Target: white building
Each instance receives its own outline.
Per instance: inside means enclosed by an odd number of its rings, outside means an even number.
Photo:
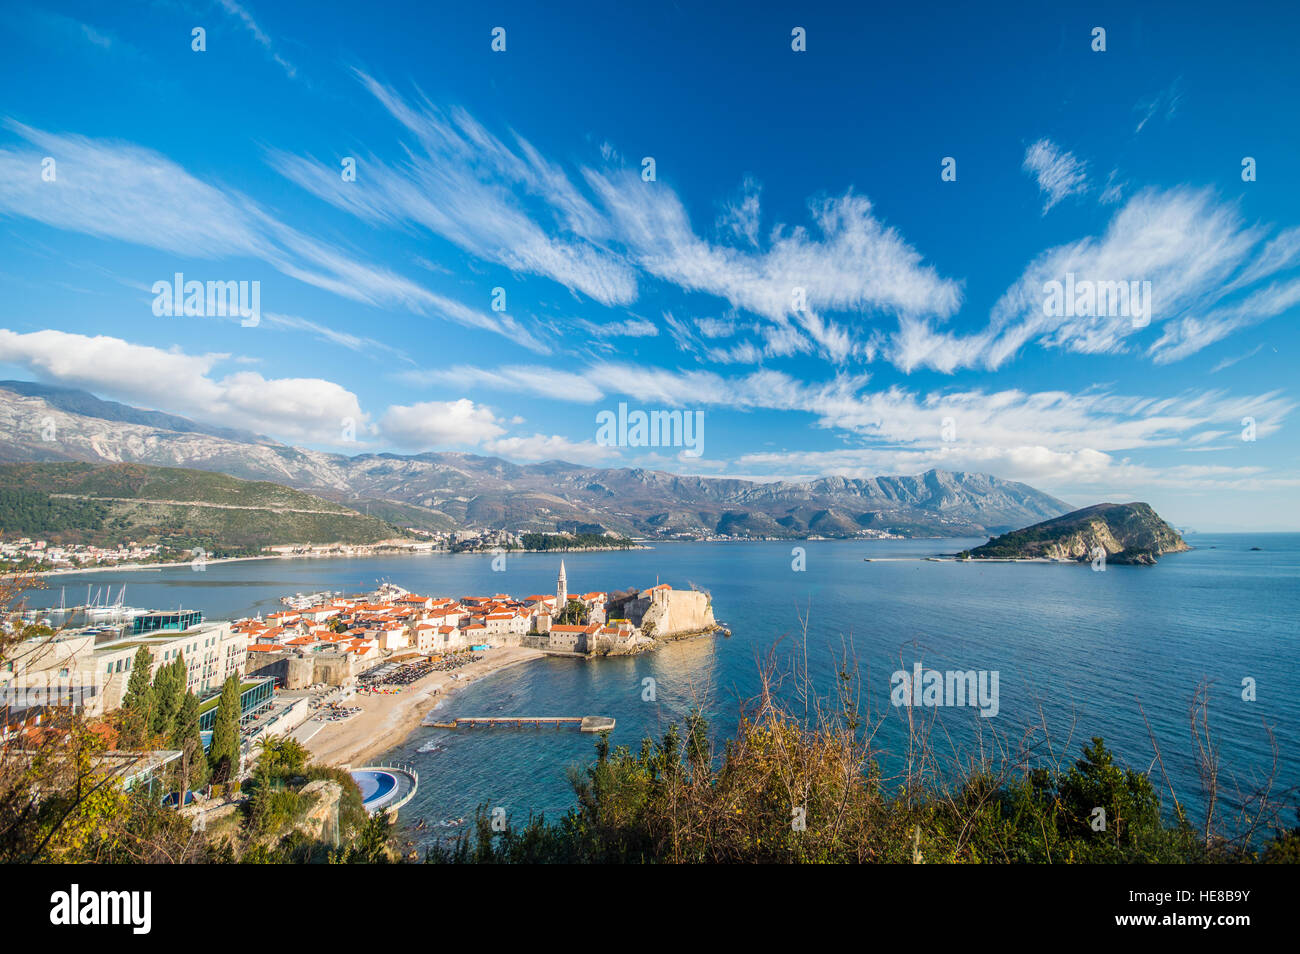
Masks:
[[[204,621],[180,631],[155,632],[96,643],[97,632],[74,633],[50,639],[35,639],[19,645],[0,669],[0,694],[9,705],[22,708],[24,701],[33,704],[72,704],[89,715],[99,715],[119,709],[140,647],[147,647],[151,655],[150,680],[160,667],[183,657],[187,668],[187,688],[199,697],[216,689],[231,675],[244,674],[249,635],[232,631],[228,621]],[[43,702],[39,695],[43,690],[47,697]]]

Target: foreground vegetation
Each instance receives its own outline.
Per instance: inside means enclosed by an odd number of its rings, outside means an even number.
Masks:
[[[309,764],[307,751],[293,739],[274,738],[259,747],[251,778],[212,784],[202,802],[203,812],[179,811],[163,802],[169,792],[173,805],[183,788],[185,769],[177,762],[162,771],[154,781],[125,789],[122,774],[106,761],[113,751],[109,736],[98,726],[71,717],[47,723],[20,745],[5,743],[0,761],[0,863],[200,864],[205,863],[381,863],[394,859],[388,818],[366,813],[359,790],[347,771]]]
[[[1120,766],[1101,738],[1093,738],[1067,766],[1045,766],[1043,739],[1010,748],[988,738],[982,748],[1002,754],[942,765],[931,742],[942,735],[935,725],[913,726],[905,771],[886,779],[871,747],[872,726],[857,717],[845,691],[835,717],[811,717],[782,708],[767,692],[715,759],[703,718],[693,714],[682,729],[673,724],[659,740],[645,739],[637,752],[599,740],[594,765],[570,773],[578,805],[555,822],[534,816],[498,832],[482,809],[471,834],[427,852],[427,861],[438,863],[1139,863],[1290,862],[1300,861],[1300,827],[1285,828],[1280,821],[1294,806],[1264,789],[1237,799],[1240,809],[1229,813],[1221,798],[1216,755],[1202,708],[1193,707],[1192,716],[1207,803],[1204,819],[1195,825],[1177,798],[1165,812],[1153,775]]]

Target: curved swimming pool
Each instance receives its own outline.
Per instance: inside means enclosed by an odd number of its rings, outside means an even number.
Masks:
[[[364,808],[368,811],[373,811],[385,805],[396,796],[398,789],[398,780],[392,773],[375,770],[362,770],[349,773],[356,782],[361,792]]]

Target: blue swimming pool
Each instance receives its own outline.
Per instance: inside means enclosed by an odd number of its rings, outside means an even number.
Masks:
[[[389,772],[373,770],[362,770],[349,773],[359,786],[363,800],[363,806],[368,811],[373,811],[383,806],[393,799],[397,793],[398,785],[397,778]]]

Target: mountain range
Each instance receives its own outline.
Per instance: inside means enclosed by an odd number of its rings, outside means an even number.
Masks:
[[[931,470],[919,475],[864,478],[826,477],[804,482],[682,476],[644,468],[597,468],[553,460],[523,466],[497,458],[458,452],[344,455],[294,447],[267,437],[104,400],[82,391],[30,382],[0,381],[0,462],[73,461],[127,463],[199,469],[286,485],[340,503],[396,525],[433,530],[492,528],[520,531],[605,529],[638,536],[845,537],[887,532],[905,536],[992,535],[1056,517],[1072,509],[1065,503],[1028,485],[983,474]]]

